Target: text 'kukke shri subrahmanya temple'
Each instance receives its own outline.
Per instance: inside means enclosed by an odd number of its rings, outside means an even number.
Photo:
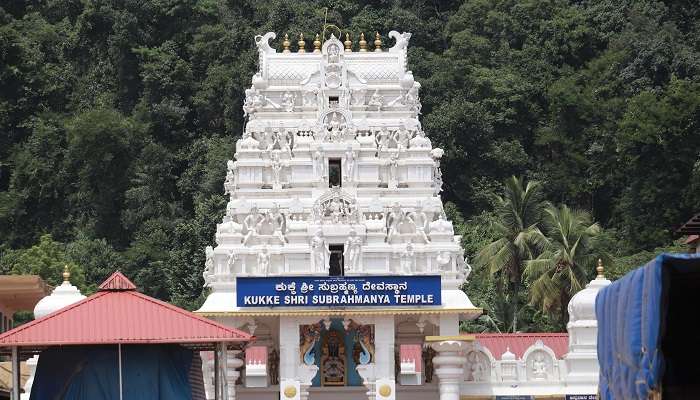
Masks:
[[[598,378],[594,300],[598,289],[609,283],[602,275],[576,296],[570,304],[569,342],[555,348],[567,335],[516,335],[509,338],[460,335],[459,323],[482,315],[461,289],[471,270],[450,221],[446,218],[440,195],[442,184],[440,161],[444,151],[433,147],[420,125],[419,84],[407,68],[407,47],[411,34],[392,31],[393,47],[384,50],[378,34],[370,47],[362,35],[358,44],[332,36],[323,43],[317,36],[312,51],[291,52],[289,39],[284,37],[282,53],[269,46],[274,33],[256,36],[259,70],[253,77],[243,107],[248,120],[241,139],[236,142],[235,160],[228,161],[225,190],[230,196],[223,222],[217,225],[216,246],[206,248],[205,284],[211,291],[198,313],[255,335],[257,340],[229,364],[229,399],[430,399],[491,398],[501,396],[539,396],[548,398],[595,394]],[[202,353],[207,396],[213,399],[213,361]]]

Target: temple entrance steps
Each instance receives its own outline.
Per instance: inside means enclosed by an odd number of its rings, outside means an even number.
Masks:
[[[362,387],[351,387],[323,388],[311,387],[309,400],[367,400],[366,392],[366,388]],[[397,400],[435,400],[439,399],[438,386],[434,383],[418,386],[403,386],[397,385]],[[236,396],[237,400],[279,400],[279,390],[277,386],[273,386],[268,388],[247,388],[237,387]]]

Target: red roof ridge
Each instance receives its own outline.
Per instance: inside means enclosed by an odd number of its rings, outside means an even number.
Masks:
[[[240,337],[246,339],[253,339],[252,335],[246,333],[219,323],[215,321],[195,314],[189,311],[180,308],[171,304],[146,295],[136,291],[128,294],[130,294],[164,307],[191,318],[213,326],[222,329],[234,332]]]
[[[568,336],[568,333],[564,332],[535,332],[531,333],[481,333],[473,334],[477,337],[559,337]]]
[[[151,297],[135,290],[123,289],[104,289],[88,297],[45,316],[22,325],[0,335],[0,348],[8,347],[13,345],[30,346],[73,344],[157,343],[205,343],[239,341],[247,342],[255,340],[254,336],[238,329],[226,326],[216,321],[202,317],[171,304]],[[160,325],[134,332],[124,331],[119,333],[111,332],[97,338],[93,328],[86,331],[72,322],[69,332],[83,332],[79,334],[62,332],[47,333],[52,337],[48,340],[43,327],[50,326],[55,327],[85,312],[98,312],[102,314],[114,312],[110,305],[110,299],[125,305],[126,309],[145,309],[160,315],[170,315],[176,320],[182,318],[173,332],[163,332]],[[120,310],[115,313],[114,319],[121,322],[137,320],[139,316]],[[102,311],[90,310],[93,302],[98,302],[98,307],[109,307]],[[186,321],[191,321],[183,325],[195,327],[189,333],[180,326]],[[110,278],[122,279],[122,273],[115,273]],[[120,284],[127,283],[124,287],[132,283],[125,278]],[[85,317],[81,322],[89,323],[91,317]],[[138,303],[146,307],[138,308]],[[144,325],[154,325],[153,321]],[[107,287],[111,287],[106,280]]]
[[[131,290],[135,291],[137,288],[126,276],[119,271],[116,271],[105,280],[99,287],[99,291],[112,290]]]
[[[88,302],[93,301],[107,294],[107,292],[99,292],[94,294],[75,303],[69,305],[63,308],[51,313],[45,316],[26,323],[15,328],[0,334],[0,345],[2,341],[10,333],[13,335],[23,331],[43,321],[47,321],[58,316],[63,314],[83,304]]]

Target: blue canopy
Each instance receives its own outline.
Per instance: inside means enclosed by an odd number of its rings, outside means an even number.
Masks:
[[[669,320],[675,316],[671,310],[674,306],[684,312],[683,305],[675,306],[669,294],[672,281],[677,295],[688,295],[681,292],[685,289],[692,290],[692,285],[683,284],[683,274],[697,274],[700,270],[700,255],[682,254],[661,254],[644,266],[631,272],[600,291],[596,299],[596,313],[598,324],[598,358],[600,366],[600,376],[599,389],[601,399],[647,399],[651,391],[659,390],[669,363],[667,359],[671,354],[677,355],[680,353],[676,347],[683,339],[674,333],[674,345],[671,340],[665,341],[665,336],[670,336]],[[693,332],[688,327],[684,331]],[[674,277],[681,277],[677,281]]]
[[[49,348],[41,353],[30,398],[32,400],[119,400],[118,354],[116,345],[108,346],[70,346]],[[189,380],[189,374],[193,356],[192,351],[176,345],[123,345],[122,353],[123,398],[131,400],[192,400],[192,392]]]

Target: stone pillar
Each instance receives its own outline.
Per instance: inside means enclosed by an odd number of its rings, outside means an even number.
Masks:
[[[309,396],[309,389],[312,385],[312,381],[318,372],[319,368],[315,365],[311,365],[301,364],[298,369],[299,373],[300,389],[300,400],[308,400]]]
[[[440,396],[440,400],[460,400],[461,383],[463,379],[464,370],[463,370],[466,359],[463,354],[467,346],[465,342],[457,340],[445,340],[441,341],[435,341],[431,346],[437,352],[437,356],[432,360],[435,367],[435,373],[438,378],[438,383]]]
[[[296,368],[299,363],[299,327],[298,322],[291,317],[280,316],[279,325],[279,367],[280,383],[284,380],[298,380]]]
[[[241,373],[239,370],[244,364],[243,360],[242,360],[236,356],[242,352],[239,350],[229,350],[227,353],[227,369],[226,374],[228,390],[228,400],[235,400],[236,396],[236,383]]]
[[[394,380],[395,358],[394,354],[395,348],[395,324],[394,317],[390,315],[376,317],[374,334],[375,338],[375,375],[376,379],[384,378]]]

